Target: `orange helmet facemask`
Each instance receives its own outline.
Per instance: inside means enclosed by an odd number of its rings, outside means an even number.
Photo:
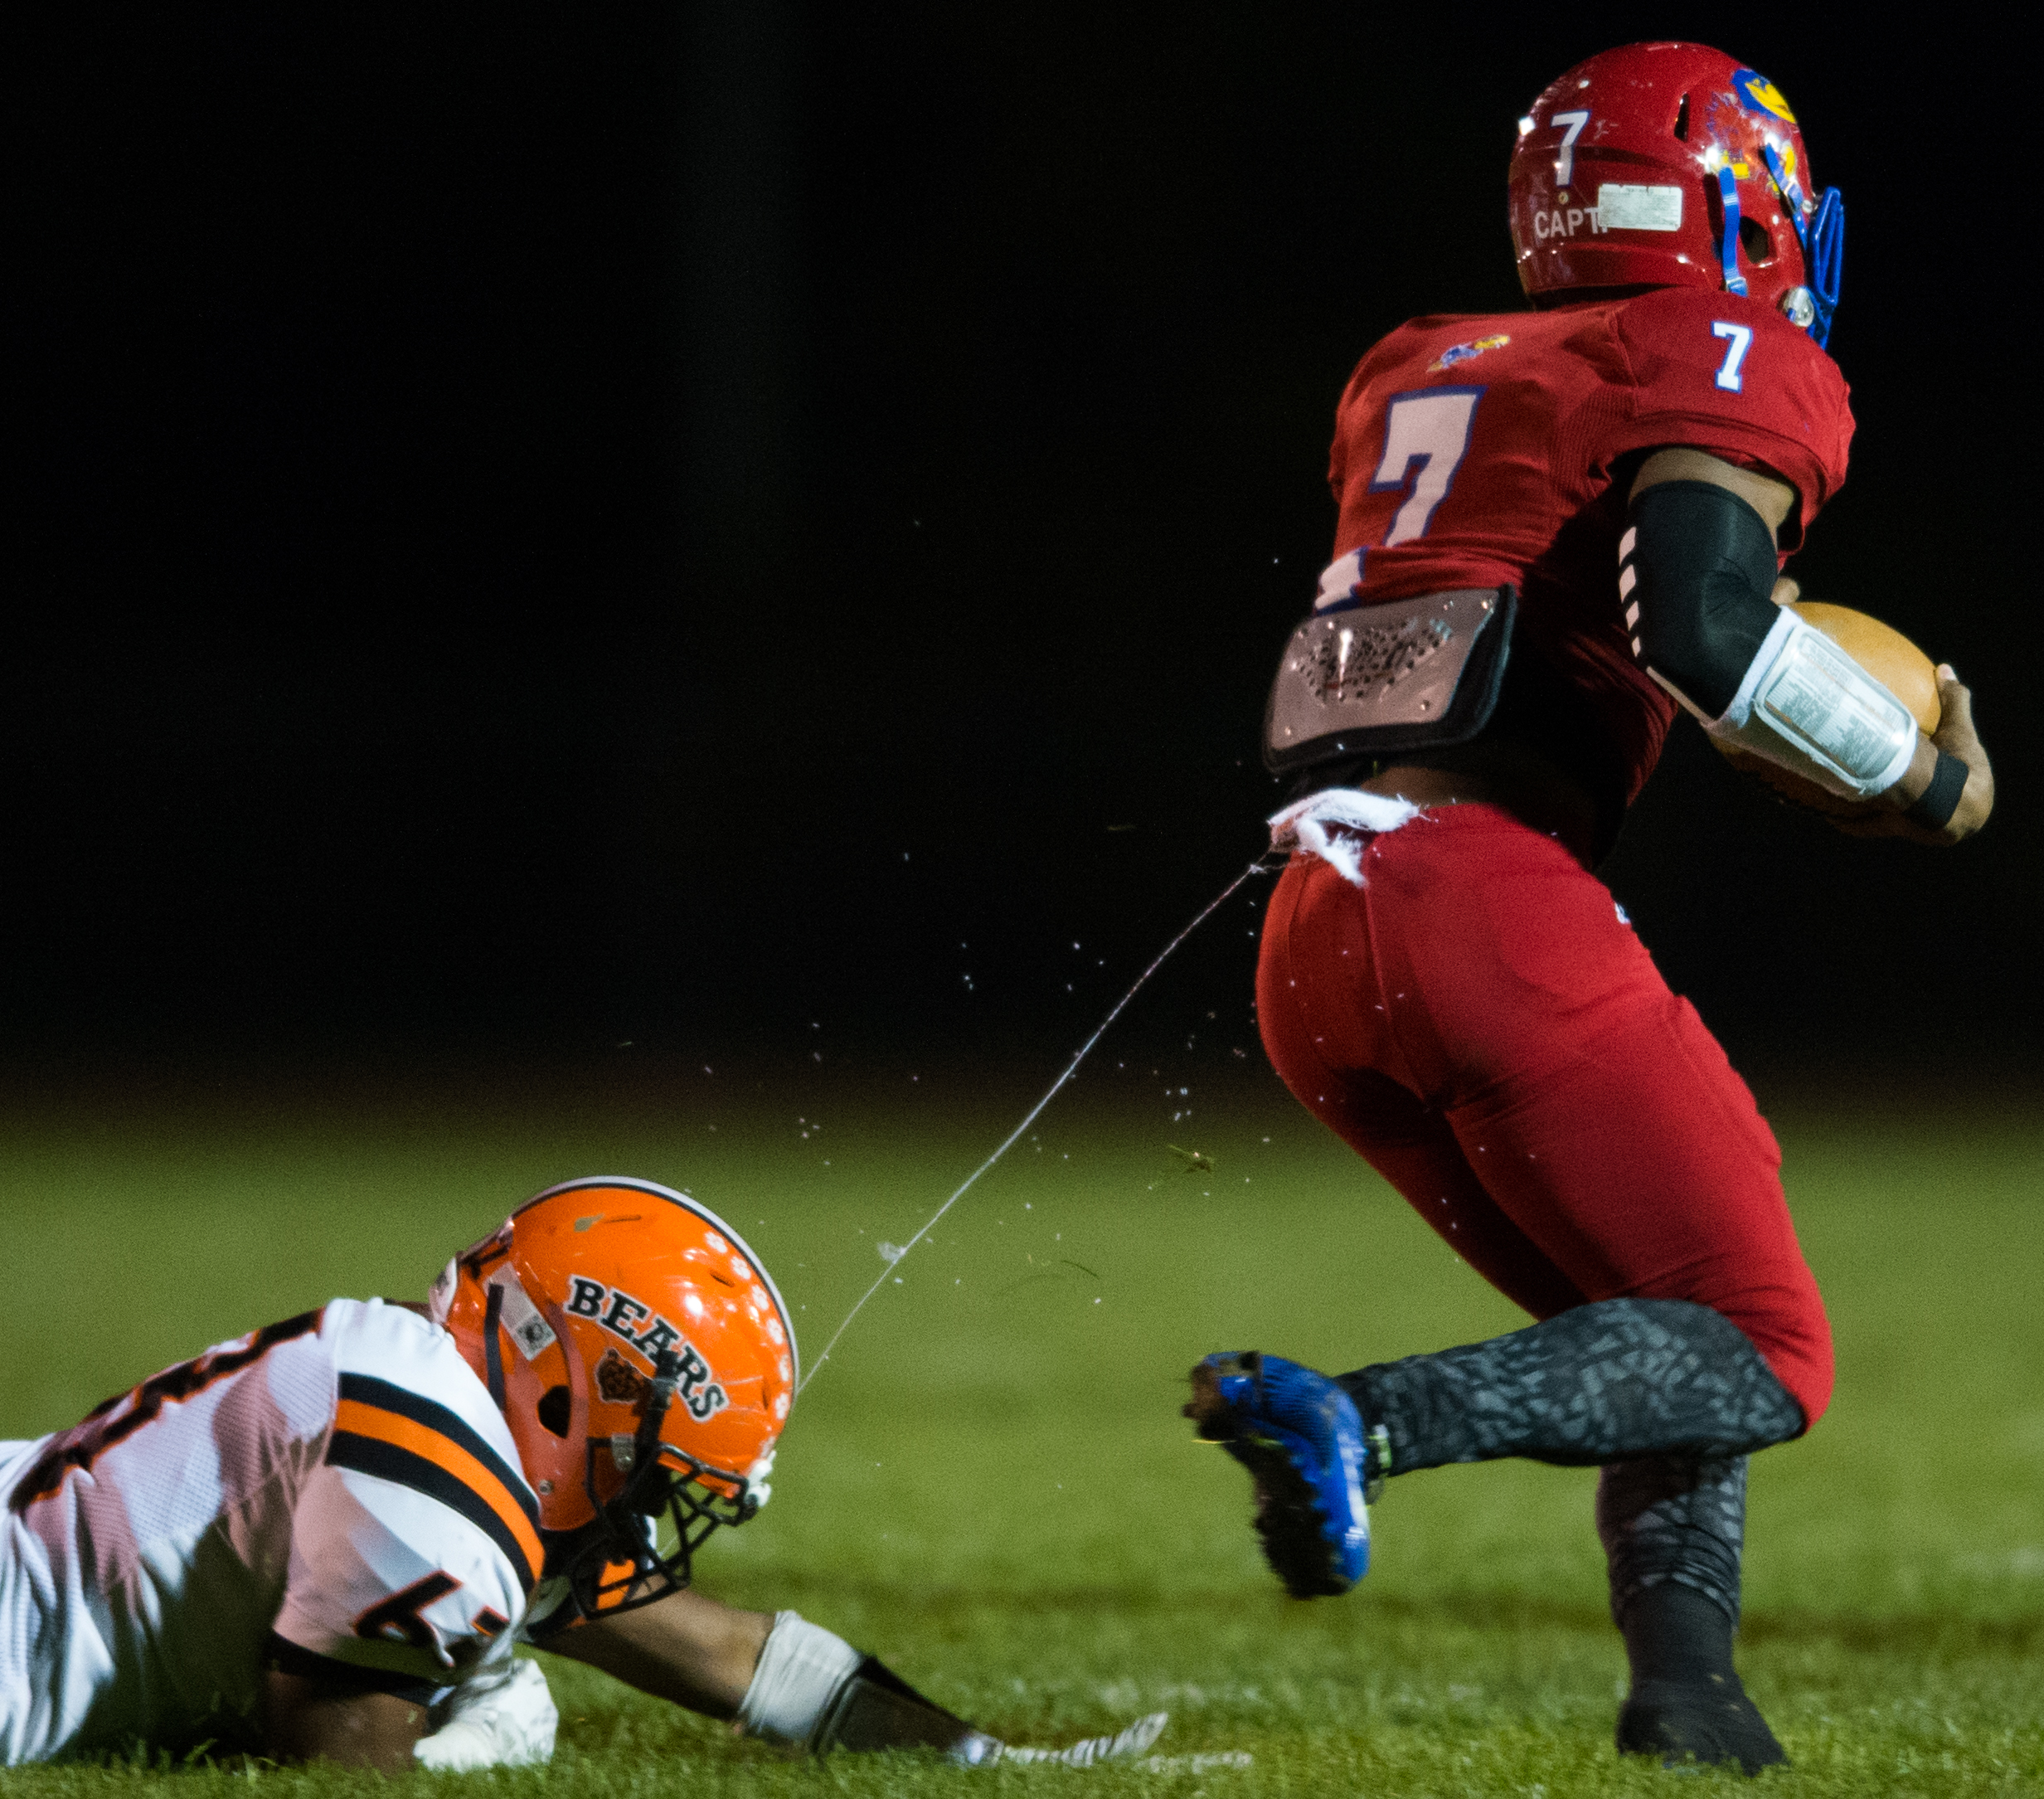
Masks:
[[[792,1403],[799,1370],[792,1325],[773,1280],[735,1231],[683,1194],[637,1179],[590,1178],[551,1188],[522,1206],[497,1232],[452,1260],[433,1286],[430,1308],[503,1412],[538,1501],[549,1576],[565,1576],[583,1616],[645,1605],[689,1583],[692,1553],[719,1524],[743,1524],[765,1502],[774,1445]]]

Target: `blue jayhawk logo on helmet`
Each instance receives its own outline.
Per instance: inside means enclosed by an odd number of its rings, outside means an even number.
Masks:
[[[1739,69],[1731,76],[1733,87],[1747,111],[1766,114],[1792,125],[1798,123],[1784,95],[1774,83],[1752,69]]]

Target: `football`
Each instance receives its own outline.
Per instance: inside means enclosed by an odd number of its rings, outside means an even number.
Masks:
[[[1789,608],[1805,621],[1837,642],[1864,669],[1886,687],[1910,710],[1925,734],[1935,732],[1942,712],[1935,668],[1931,659],[1906,636],[1882,621],[1848,607],[1822,602],[1796,601]]]
[[[1800,618],[1839,644],[1861,667],[1900,698],[1926,734],[1935,732],[1942,716],[1935,666],[1930,659],[1905,635],[1877,619],[1850,608],[1823,602],[1798,600],[1790,607]],[[1713,737],[1713,744],[1736,768],[1764,781],[1786,800],[1820,813],[1841,816],[1852,814],[1867,802],[1844,799],[1778,765]]]

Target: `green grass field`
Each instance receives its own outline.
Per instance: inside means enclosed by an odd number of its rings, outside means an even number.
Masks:
[[[1437,1471],[1395,1481],[1376,1514],[1376,1566],[1343,1602],[1288,1602],[1260,1566],[1247,1524],[1247,1480],[1177,1417],[1186,1368],[1210,1348],[1264,1346],[1335,1368],[1489,1334],[1520,1322],[1348,1154],[1269,1087],[1251,1084],[1175,1126],[1154,1097],[1076,1087],[881,1291],[794,1411],[769,1509],[700,1558],[702,1587],[736,1603],[797,1608],[877,1652],[939,1699],[1013,1741],[1066,1740],[1167,1707],[1173,1722],[1150,1762],[1103,1771],[1012,1768],[968,1776],[914,1756],[794,1764],[571,1665],[549,1663],[564,1726],[551,1771],[467,1779],[588,1795],[988,1792],[1574,1795],[1663,1792],[1674,1776],[1616,1758],[1609,1734],[1624,1672],[1590,1518],[1593,1474],[1512,1464]],[[0,1437],[51,1429],[154,1368],[333,1294],[419,1295],[439,1261],[541,1185],[576,1173],[635,1172],[687,1187],[745,1231],[778,1275],[813,1359],[852,1297],[1034,1096],[1026,1079],[957,1092],[899,1082],[732,1090],[708,1081],[627,1105],[535,1092],[483,1104],[46,1105],[14,1120],[0,1153],[0,1223],[12,1300],[0,1378]],[[1811,1437],[1755,1463],[1741,1668],[1795,1763],[1763,1784],[1784,1795],[2044,1792],[2044,1115],[1871,1122],[1814,1113],[1780,1121],[1791,1198],[1835,1321],[1841,1373],[1833,1411]],[[163,1786],[192,1796],[231,1781],[318,1797],[380,1785],[371,1777],[232,1767],[75,1767],[0,1776],[23,1799]],[[1172,1145],[1209,1155],[1211,1172],[1187,1171]]]

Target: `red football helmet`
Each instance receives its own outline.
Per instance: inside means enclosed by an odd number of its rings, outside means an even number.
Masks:
[[[1777,307],[1824,345],[1838,299],[1844,220],[1838,191],[1815,189],[1795,115],[1773,83],[1720,51],[1700,45],[1667,42],[1633,45],[1593,56],[1549,85],[1522,120],[1509,172],[1510,221],[1522,284],[1536,305],[1564,300],[1575,290],[1690,284],[1745,294]]]
[[[687,1196],[646,1181],[598,1177],[557,1185],[525,1203],[497,1231],[449,1262],[433,1286],[430,1305],[503,1414],[538,1500],[549,1575],[565,1575],[585,1616],[645,1604],[688,1583],[692,1553],[718,1524],[745,1523],[766,1499],[774,1444],[791,1407],[799,1369],[792,1325],[773,1280],[735,1231]]]

